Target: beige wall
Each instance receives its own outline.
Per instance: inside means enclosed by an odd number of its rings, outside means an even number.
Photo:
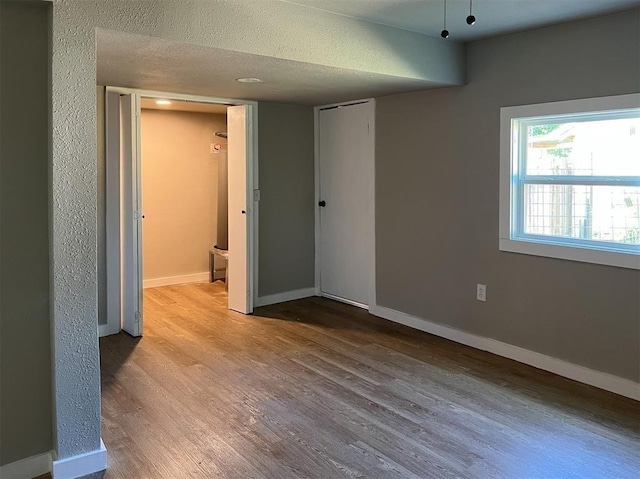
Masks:
[[[217,179],[217,160],[227,153],[210,154],[210,144],[224,140],[213,136],[216,131],[226,131],[226,119],[224,115],[153,110],[144,109],[141,118],[142,180],[143,228],[143,276],[145,280],[202,273],[208,271],[208,251],[216,240]]]

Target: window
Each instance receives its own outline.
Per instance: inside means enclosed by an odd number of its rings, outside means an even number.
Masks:
[[[640,94],[501,108],[500,244],[500,250],[623,267],[640,269]]]

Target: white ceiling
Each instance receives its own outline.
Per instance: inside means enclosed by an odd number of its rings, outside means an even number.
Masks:
[[[449,40],[465,42],[516,31],[614,12],[640,6],[640,0],[472,0],[473,12],[477,19],[476,24],[472,26],[466,25],[466,18],[469,13],[470,0],[447,0],[447,27],[451,35]],[[439,36],[443,26],[444,0],[281,0],[287,2],[343,15],[433,36]]]
[[[96,31],[97,47],[97,78],[98,84],[208,96],[252,100],[275,101],[317,105],[445,86],[422,78],[377,73],[355,68],[344,68],[209,47],[102,29]],[[451,33],[450,40],[429,39],[436,42],[466,41],[549,24],[640,6],[640,0],[473,0],[473,12],[478,19],[474,26],[466,26],[465,19],[469,11],[469,0],[448,0],[448,28]],[[282,0],[280,4],[308,10],[302,14],[311,18],[315,13],[326,16],[326,11],[367,21],[438,37],[442,26],[443,0]],[[263,83],[244,84],[234,81],[241,77],[260,77]],[[395,57],[400,65],[408,59],[399,54]]]

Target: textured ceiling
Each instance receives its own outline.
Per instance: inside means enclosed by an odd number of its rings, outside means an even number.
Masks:
[[[468,26],[465,21],[469,11],[470,0],[447,0],[447,29],[451,32],[450,40],[465,42],[516,31],[608,13],[640,6],[640,0],[472,0],[473,12],[477,19],[476,25]],[[443,27],[443,8],[444,0],[281,0],[287,2],[386,25],[438,37]]]
[[[105,85],[240,99],[289,102],[316,105],[401,92],[431,88],[439,85],[428,81],[332,67],[225,50],[163,40],[156,38],[98,29],[97,34],[97,84]],[[251,84],[238,83],[234,80],[241,77],[259,77],[264,82]]]
[[[452,37],[446,41],[422,34],[438,36],[442,26],[442,0],[234,0],[233,3],[214,4],[220,11],[209,8],[199,11],[203,3],[193,3],[182,23],[192,29],[200,26],[194,15],[207,25],[205,32],[228,32],[216,40],[217,44],[206,46],[98,28],[96,32],[97,46],[97,79],[99,84],[171,92],[239,99],[286,102],[319,105],[382,95],[462,84],[463,73],[456,80],[456,71],[464,72],[464,55],[455,53],[456,41],[465,41],[609,12],[640,5],[640,0],[473,0],[473,10],[478,22],[473,27],[464,24],[469,7],[469,0],[448,0],[448,27]],[[245,6],[243,17],[251,19],[244,30],[235,10],[227,11],[221,8]],[[263,83],[244,84],[234,81],[241,77],[259,77]],[[166,9],[154,13],[175,20],[180,12]],[[207,27],[215,17],[221,19],[213,29]],[[204,37],[196,35],[197,41]]]

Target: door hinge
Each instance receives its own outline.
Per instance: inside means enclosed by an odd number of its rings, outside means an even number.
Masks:
[[[135,320],[136,323],[140,323],[141,319],[141,313],[138,311],[137,311],[134,316]]]

